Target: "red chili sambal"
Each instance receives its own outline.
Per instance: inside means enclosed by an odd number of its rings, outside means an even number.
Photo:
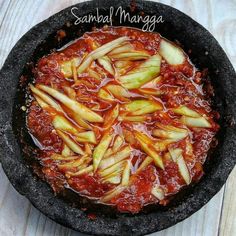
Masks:
[[[170,197],[179,192],[181,188],[199,180],[203,174],[202,166],[206,158],[210,145],[219,127],[215,122],[218,116],[211,108],[208,94],[203,89],[203,75],[194,66],[180,47],[155,33],[143,32],[137,29],[122,27],[107,27],[89,32],[66,47],[40,59],[35,69],[35,82],[29,86],[33,97],[27,117],[29,131],[40,150],[39,158],[45,178],[51,185],[55,191],[60,191],[63,186],[71,188],[79,194],[100,203],[115,206],[119,211],[137,213],[146,205],[156,203],[166,206]]]

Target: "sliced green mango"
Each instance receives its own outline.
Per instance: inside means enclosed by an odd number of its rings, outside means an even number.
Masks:
[[[185,116],[197,118],[202,116],[201,115],[195,111],[191,109],[186,106],[182,105],[184,106],[181,106],[177,108],[172,108],[171,110],[175,113],[181,115],[185,115]]]
[[[67,172],[66,175],[68,177],[75,176],[79,176],[83,174],[88,174],[92,172],[93,170],[93,166],[91,165],[88,166],[83,168],[82,167],[79,171],[75,172]]]
[[[206,118],[202,117],[195,118],[191,117],[183,116],[180,118],[180,122],[189,127],[207,128],[211,128],[211,124],[210,123]]]
[[[108,85],[107,84],[106,89],[109,91],[116,97],[119,98],[123,98],[121,97],[127,98],[131,97],[131,93],[128,91],[123,87],[119,85],[110,85],[112,84]]]
[[[114,184],[119,184],[121,181],[121,176],[119,175],[113,175],[108,177],[103,179],[104,182],[108,182]]]
[[[133,50],[133,48],[132,44],[128,43],[124,43],[126,44],[117,47],[111,51],[110,50],[109,55],[118,54],[131,51]]]
[[[123,186],[127,186],[129,183],[131,171],[130,167],[131,169],[131,164],[130,160],[127,160],[122,174],[122,178],[121,185]]]
[[[39,89],[35,87],[31,84],[29,86],[34,95],[37,95],[41,100],[49,105],[58,111],[63,112],[63,111],[60,105],[49,96],[45,93]]]
[[[48,111],[50,110],[51,106],[49,105],[41,99],[41,98],[34,94],[34,97],[41,108]]]
[[[131,153],[131,148],[128,146],[125,147],[119,151],[106,158],[104,158],[101,162],[99,166],[100,169],[104,169],[109,167],[129,157]]]
[[[164,125],[158,124],[160,125],[156,125],[160,128],[158,129],[154,129],[153,131],[153,135],[160,138],[172,139],[173,140],[178,141],[186,137],[187,137],[188,133],[189,132],[185,129],[177,128],[173,126],[167,125],[166,126]]]
[[[161,168],[162,169],[164,169],[164,165],[162,159],[158,154],[155,149],[154,144],[153,144],[151,139],[146,135],[138,131],[135,131],[135,136],[138,141],[139,142],[141,147],[146,154],[153,158],[155,165]]]
[[[76,67],[79,63],[80,59],[76,57],[77,58],[73,58],[70,60],[60,62],[60,69],[64,76],[70,78],[73,76],[72,64],[75,63]]]
[[[61,154],[61,155],[65,157],[72,156],[74,154],[66,144],[64,144],[63,147]]]
[[[137,122],[141,122],[145,121],[147,117],[143,115],[137,116],[131,116],[121,115],[119,118],[119,120],[124,121]]]
[[[89,159],[91,160],[91,158],[86,155],[84,156],[81,157],[81,158],[74,160],[71,161],[64,164],[58,164],[58,168],[61,169],[66,169],[79,168],[85,161]]]
[[[128,52],[124,52],[117,54],[113,54],[110,56],[114,59],[119,60],[126,60],[131,61],[147,59],[151,56],[146,52],[142,51],[130,51]]]
[[[56,115],[56,117],[55,115],[52,121],[52,125],[53,125],[55,129],[59,129],[70,133],[74,135],[77,135],[79,131],[79,129],[78,129],[72,124],[71,123],[71,122],[64,117],[60,115]]]
[[[113,198],[121,193],[125,188],[124,186],[118,185],[117,187],[111,190],[104,195],[100,200],[100,202],[108,202]]]
[[[100,47],[99,47],[87,55],[86,55],[84,59],[77,69],[77,72],[78,74],[84,72],[90,65],[93,60],[97,60],[97,59],[102,57],[106,55],[109,52],[115,48],[119,45],[126,41],[128,41],[129,38],[125,36],[123,37],[121,37],[114,40],[105,44]]]
[[[148,100],[135,100],[125,105],[124,106],[125,110],[130,114],[134,116],[142,115],[150,113],[152,113],[158,110],[162,110],[162,105],[160,103]]]
[[[96,171],[101,161],[104,156],[105,153],[108,148],[113,137],[113,135],[108,132],[104,134],[104,135],[100,141],[100,142],[96,147],[94,150],[93,155],[93,163],[94,171]]]
[[[161,59],[160,55],[156,54],[156,55],[149,57],[146,61],[141,64],[136,68],[128,72],[126,75],[120,76],[119,80],[124,87],[128,89],[132,89],[139,88],[146,83],[150,81],[160,74],[160,69],[161,63]]]
[[[70,136],[66,134],[60,130],[56,129],[56,131],[59,136],[72,151],[79,154],[84,155],[84,152],[77,143],[76,143],[69,137]]]
[[[118,103],[108,114],[107,113],[105,117],[104,126],[102,126],[106,129],[110,128],[113,125],[119,114],[119,107],[120,107]]]
[[[75,160],[80,158],[81,157],[77,155],[65,156],[58,154],[55,153],[49,157],[53,160],[62,161],[70,161]]]
[[[154,145],[155,150],[159,152],[166,151],[168,147],[169,144],[176,142],[176,140],[172,139],[166,139],[162,140],[157,140],[155,144]]]
[[[100,58],[98,58],[98,63],[108,72],[112,75],[115,75],[115,71],[112,65],[110,58],[108,56],[104,56]]]
[[[164,191],[158,186],[154,186],[151,191],[151,194],[154,196],[159,200],[163,200],[165,196],[164,193]]]
[[[182,149],[178,148],[173,149],[172,147],[170,150],[169,148],[169,152],[174,162],[176,162],[178,166],[179,170],[179,171],[181,175],[185,181],[187,185],[191,183],[191,178],[188,168],[184,159],[182,155]]]
[[[110,101],[114,101],[115,100],[113,96],[108,92],[104,89],[102,88],[101,88],[98,93],[98,97],[105,100]]]
[[[74,100],[69,98],[69,97],[53,88],[43,85],[39,85],[38,87],[45,92],[46,92],[53,97],[59,101],[63,104],[73,112],[80,115],[82,119],[92,122],[103,122],[103,118],[99,115],[88,108],[82,104]]]
[[[136,171],[137,174],[141,172],[143,170],[149,165],[153,162],[153,158],[149,156],[147,156]]]
[[[76,141],[84,143],[89,143],[96,144],[96,140],[95,133],[92,131],[85,131],[87,132],[78,133],[76,136]]]
[[[118,135],[116,138],[112,147],[112,151],[115,152],[117,152],[120,148],[122,145],[124,141],[124,139],[120,136]]]
[[[120,161],[122,162],[119,162],[105,169],[98,171],[99,175],[104,178],[105,177],[112,174],[113,173],[122,172],[123,168],[125,164],[125,161]]]
[[[151,88],[140,88],[139,91],[140,92],[144,94],[151,95],[160,96],[164,93],[162,91],[157,89]]]
[[[101,81],[101,75],[94,70],[90,68],[88,68],[87,71],[90,77],[91,77],[97,80],[97,81]]]
[[[162,39],[160,43],[160,50],[159,52],[160,54],[167,62],[168,63],[172,65],[176,65],[183,64],[186,58],[184,53],[182,49],[176,45],[171,42],[168,41],[164,39]]]

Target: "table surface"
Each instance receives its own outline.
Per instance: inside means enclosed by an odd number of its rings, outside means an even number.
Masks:
[[[78,236],[83,234],[81,234],[57,224],[45,216],[32,206],[26,198],[22,196],[12,187],[0,166],[0,235],[15,236],[31,235],[40,236],[60,236],[69,235]],[[159,236],[214,236],[218,235],[223,236],[236,236],[236,193],[235,189],[236,177],[236,167],[231,174],[226,184],[221,190],[209,203],[196,213],[182,222],[170,228],[152,235]],[[33,26],[38,23],[64,8],[82,1],[68,0],[0,0],[0,69],[9,52],[19,38]],[[205,27],[215,36],[228,55],[235,68],[236,68],[236,0],[225,0],[162,0],[161,2],[172,6],[186,13]]]

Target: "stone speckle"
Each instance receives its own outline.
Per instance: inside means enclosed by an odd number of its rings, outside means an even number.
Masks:
[[[211,34],[205,29],[186,15],[175,9],[162,4],[137,0],[135,6],[134,13],[141,11],[147,14],[162,15],[165,22],[157,25],[155,30],[170,40],[178,40],[186,52],[191,51],[190,58],[200,69],[208,68],[211,81],[215,91],[214,105],[221,116],[220,122],[221,128],[218,136],[219,144],[212,152],[205,166],[206,174],[198,184],[189,188],[164,210],[153,210],[148,213],[142,213],[135,215],[118,214],[115,219],[101,212],[95,220],[90,220],[84,212],[68,204],[63,200],[55,196],[47,183],[35,177],[31,169],[27,167],[22,151],[22,145],[19,139],[30,140],[25,131],[25,113],[20,109],[25,103],[24,89],[18,90],[18,82],[22,74],[26,74],[30,82],[30,72],[23,68],[30,61],[36,62],[38,58],[54,49],[59,47],[86,31],[90,31],[94,25],[93,23],[73,26],[75,19],[70,12],[71,7],[60,12],[34,27],[20,39],[9,55],[0,73],[0,94],[1,98],[0,109],[0,156],[3,169],[14,187],[31,201],[33,205],[46,215],[57,222],[81,232],[99,235],[142,235],[158,231],[171,226],[185,219],[198,210],[212,198],[222,187],[236,162],[236,139],[235,124],[231,126],[225,120],[230,115],[235,121],[236,113],[236,76],[234,70],[225,53]],[[130,5],[130,1],[106,0],[80,3],[76,5],[79,9],[78,14],[85,15],[90,12],[94,12],[97,7],[101,8],[103,14],[108,13],[110,5],[116,8],[121,5],[128,10]],[[63,28],[67,36],[58,42],[55,41],[56,32]],[[126,25],[141,28],[143,24],[130,24],[127,21]],[[118,19],[114,18],[114,25],[120,25]]]

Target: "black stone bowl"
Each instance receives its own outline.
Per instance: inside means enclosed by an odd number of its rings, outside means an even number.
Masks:
[[[76,16],[83,16],[91,13],[95,14],[98,6],[100,14],[107,15],[111,5],[116,9],[120,6],[131,14],[162,15],[164,22],[156,25],[155,31],[160,33],[165,37],[171,40],[177,40],[182,46],[186,52],[190,52],[189,56],[195,65],[200,69],[208,68],[208,75],[214,88],[213,107],[219,112],[221,117],[219,121],[221,128],[218,134],[218,146],[210,151],[204,168],[206,173],[199,183],[182,191],[176,197],[169,206],[163,208],[157,207],[151,207],[136,215],[120,214],[112,211],[111,207],[95,206],[77,196],[69,199],[59,196],[55,196],[49,185],[34,174],[28,160],[32,160],[35,147],[27,131],[25,113],[21,107],[27,104],[27,85],[33,78],[31,70],[39,58],[64,45],[68,42],[80,36],[86,31],[90,31],[94,25],[101,28],[102,24],[88,23],[74,25],[75,17],[71,13],[72,6],[56,14],[34,27],[20,39],[10,53],[0,73],[0,134],[1,132],[0,143],[1,162],[4,170],[10,181],[17,191],[28,198],[34,206],[46,215],[57,222],[78,231],[90,234],[103,235],[141,235],[161,230],[171,226],[185,219],[205,205],[222,187],[236,162],[236,134],[235,130],[236,104],[236,76],[233,68],[225,53],[211,34],[200,25],[186,15],[175,9],[159,3],[141,1],[131,2],[127,0],[123,1],[113,0],[86,2],[77,4]],[[122,25],[142,28],[142,23],[119,22],[119,17],[113,17],[113,25]],[[96,212],[97,218],[93,221],[87,217],[87,212],[79,210],[83,204],[87,205],[90,212]],[[60,29],[66,30],[66,37],[61,39],[57,37]]]

